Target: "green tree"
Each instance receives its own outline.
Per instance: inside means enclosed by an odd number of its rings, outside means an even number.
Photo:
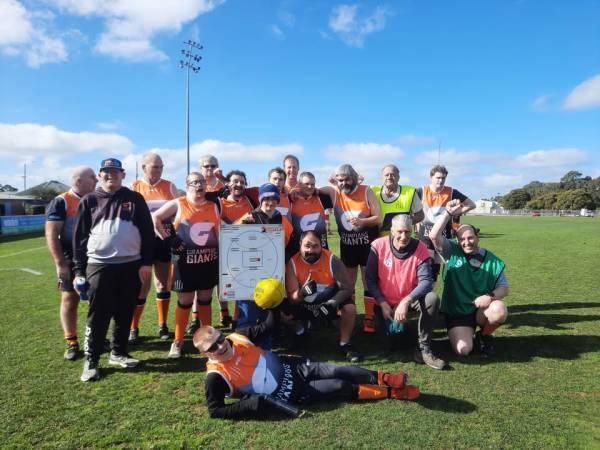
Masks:
[[[506,209],[520,209],[524,208],[526,204],[531,198],[531,197],[527,191],[521,188],[511,191],[503,197],[501,202],[502,206]]]
[[[32,188],[29,192],[30,195],[36,197],[36,198],[45,202],[49,202],[51,200],[55,197],[56,197],[57,193],[56,191],[50,188],[40,187],[35,187],[37,188]]]
[[[595,209],[595,205],[593,200],[590,194],[584,189],[572,189],[558,194],[556,202],[556,207],[559,209],[580,209],[582,208]]]

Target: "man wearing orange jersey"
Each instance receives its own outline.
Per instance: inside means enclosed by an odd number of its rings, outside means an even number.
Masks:
[[[289,154],[284,157],[283,164],[283,168],[285,172],[286,176],[285,189],[288,194],[296,185],[299,180],[298,176],[299,168],[299,161],[297,157],[293,155]]]
[[[435,252],[434,247],[429,237],[430,232],[438,217],[444,214],[447,203],[453,200],[459,200],[461,203],[461,207],[457,217],[466,213],[476,207],[475,203],[459,191],[448,186],[445,186],[448,171],[444,165],[435,165],[430,171],[430,185],[419,188],[415,191],[422,201],[424,216],[424,220],[417,225],[417,229],[420,239],[426,244],[433,259],[433,278],[435,282],[440,271],[442,260],[440,256]],[[443,232],[443,237],[450,238],[452,228],[449,222]]]
[[[175,338],[167,357],[175,359],[181,358],[183,351],[183,338],[190,311],[195,297],[198,301],[198,311],[201,322],[205,325],[211,325],[211,305],[212,289],[218,284],[218,237],[220,220],[220,211],[217,203],[207,200],[205,196],[205,178],[198,172],[191,172],[186,179],[186,195],[170,201],[161,207],[152,215],[156,232],[164,239],[168,241],[176,256],[173,280],[173,290],[177,292],[178,302],[175,314]],[[173,226],[176,234],[170,234],[165,230],[164,222],[175,215]]]
[[[286,266],[286,284],[287,298],[294,306],[298,304],[299,308],[291,312],[298,318],[310,321],[330,321],[339,319],[340,337],[339,349],[349,362],[355,363],[361,361],[362,357],[356,349],[350,343],[354,328],[356,313],[356,309],[352,296],[353,288],[349,281],[345,266],[339,259],[328,250],[322,248],[320,236],[313,231],[305,231],[300,238],[300,251],[293,256]]]
[[[161,178],[164,166],[161,158],[157,153],[149,152],[144,155],[142,161],[142,169],[143,175],[142,179],[133,181],[131,187],[132,191],[139,192],[144,197],[151,213],[157,210],[168,201],[174,199],[179,195],[177,189],[173,183]],[[154,280],[156,291],[156,304],[158,315],[158,335],[163,340],[169,339],[169,331],[167,325],[167,319],[170,302],[170,292],[168,283],[171,254],[169,248],[161,238],[156,237],[154,249]],[[150,289],[150,283],[142,286],[130,328],[129,341],[133,345],[139,340],[139,322],[145,306],[147,296]]]
[[[73,287],[73,270],[72,233],[78,206],[81,198],[95,189],[97,179],[93,169],[89,167],[82,166],[74,169],[72,177],[70,190],[54,198],[47,208],[46,217],[45,234],[48,248],[55,263],[58,280],[58,287],[61,292],[60,319],[66,343],[64,358],[69,361],[73,361],[80,355],[77,331],[77,311],[79,300],[79,296]]]
[[[360,267],[364,289],[364,315],[363,328],[364,332],[371,333],[375,332],[374,315],[375,300],[367,290],[365,280],[365,269],[369,254],[371,242],[378,237],[378,227],[381,221],[380,212],[380,206],[372,190],[367,186],[359,184],[359,176],[355,169],[349,164],[342,164],[336,170],[333,177],[337,187],[326,186],[320,190],[329,195],[334,205],[334,212],[340,236],[340,256],[347,269],[352,287],[355,287],[358,274],[358,268]]]
[[[222,176],[218,160],[215,156],[211,155],[203,155],[199,160],[200,168],[200,172],[204,177],[206,181],[206,192],[216,192],[220,190],[225,187],[225,185],[222,180]]]
[[[226,198],[221,198],[222,218],[224,222],[230,224],[235,222],[246,214],[255,209],[256,205],[245,193],[247,182],[246,175],[243,171],[237,170],[233,170],[228,173],[226,177],[229,193]]]

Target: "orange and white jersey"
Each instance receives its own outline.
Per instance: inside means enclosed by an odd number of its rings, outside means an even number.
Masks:
[[[450,186],[446,186],[439,192],[435,192],[428,186],[424,186],[422,190],[422,204],[424,213],[424,217],[420,231],[420,238],[425,237],[429,235],[429,233],[436,221],[437,217],[444,213],[446,204],[452,200],[453,190]]]
[[[132,191],[139,192],[144,197],[151,213],[157,210],[168,201],[177,197],[178,193],[173,183],[169,181],[162,179],[153,184],[151,184],[145,180],[141,179],[132,182],[131,187]]]
[[[217,181],[213,186],[209,186],[207,182],[205,189],[206,191],[207,192],[216,192],[220,190],[225,187],[225,185],[221,180],[217,179]]]
[[[263,349],[255,345],[246,337],[237,333],[232,333],[227,338],[233,348],[233,355],[228,361],[216,361],[209,359],[206,364],[207,374],[216,373],[220,375],[228,385],[230,392],[229,396],[239,397],[244,395],[259,394],[283,394],[286,398],[285,392],[293,389],[293,381],[292,370],[286,370],[278,356],[274,353]]]
[[[221,216],[224,222],[228,224],[231,224],[248,213],[252,212],[254,209],[249,199],[245,196],[244,196],[238,201],[226,199],[220,199],[221,205]]]
[[[309,231],[313,231],[319,235],[321,240],[321,246],[327,247],[327,238],[326,213],[318,195],[313,195],[307,199],[299,198],[292,203],[291,208],[291,218],[295,233],[299,236],[302,232]]]
[[[276,209],[280,212],[281,215],[290,219],[290,202],[288,194],[284,191],[283,191],[281,192],[280,193],[280,199],[279,204]]]
[[[192,203],[184,196],[177,198],[177,211],[173,225],[178,235],[185,243],[188,250],[188,257],[191,249],[202,250],[196,252],[202,260],[193,262],[209,262],[218,259],[218,241],[219,233],[220,215],[217,204],[211,201],[207,201],[201,205],[196,205]]]
[[[336,281],[333,272],[333,259],[334,255],[327,249],[323,249],[319,260],[312,264],[306,262],[302,257],[300,253],[296,253],[291,259],[291,265],[295,276],[300,286],[310,280],[314,280],[317,284],[317,286],[329,287],[335,285]]]

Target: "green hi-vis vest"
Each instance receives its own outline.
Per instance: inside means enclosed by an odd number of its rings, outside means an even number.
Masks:
[[[383,186],[379,185],[380,186],[372,186],[371,188],[375,194],[380,206],[383,219],[381,224],[379,227],[379,237],[390,235],[391,223],[393,217],[399,214],[410,214],[413,198],[415,194],[415,188],[412,186],[400,186],[400,194],[397,199],[391,202],[384,201],[382,194]]]
[[[491,292],[495,287],[498,279],[505,267],[505,263],[491,252],[486,250],[484,261],[478,269],[471,268],[466,256],[457,242],[451,240],[451,253],[444,272],[444,286],[440,311],[452,315],[467,315],[476,311],[476,307],[472,302],[479,296]]]

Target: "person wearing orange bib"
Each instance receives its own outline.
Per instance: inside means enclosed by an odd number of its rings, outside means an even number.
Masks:
[[[382,341],[389,347],[395,344],[395,338],[403,329],[403,324],[407,322],[409,309],[419,311],[418,330],[418,345],[413,353],[416,362],[440,370],[447,364],[433,354],[431,343],[440,301],[436,293],[432,291],[433,282],[431,270],[431,260],[426,246],[420,241],[411,237],[413,224],[410,215],[395,215],[391,223],[391,234],[377,239],[372,243],[367,267],[366,280],[369,291],[373,294],[378,303],[375,314],[376,327]]]
[[[424,218],[417,226],[417,231],[420,239],[426,244],[433,259],[433,274],[434,282],[436,281],[443,262],[439,255],[435,252],[434,247],[429,237],[430,232],[438,217],[444,213],[446,204],[452,200],[459,200],[462,206],[457,217],[466,213],[476,207],[475,203],[459,191],[448,186],[445,186],[448,171],[444,165],[436,165],[430,171],[430,185],[417,189],[417,195],[421,198],[424,214]],[[451,224],[447,224],[446,228],[443,231],[445,237],[450,238],[452,229]]]
[[[158,154],[151,152],[144,155],[142,161],[142,169],[143,175],[142,179],[133,181],[131,187],[133,191],[138,192],[144,197],[151,213],[157,210],[168,201],[178,197],[178,190],[172,182],[161,178],[164,166],[161,158]],[[154,253],[154,280],[156,291],[156,304],[158,316],[158,336],[163,340],[167,340],[170,336],[167,324],[167,320],[170,303],[169,275],[171,255],[169,247],[157,236],[155,240]],[[129,343],[134,344],[139,340],[139,324],[151,285],[147,284],[142,286],[130,328]]]
[[[77,312],[79,301],[79,296],[73,286],[73,263],[72,238],[78,204],[83,196],[94,191],[97,181],[93,168],[82,166],[77,168],[73,171],[70,190],[55,197],[47,207],[46,213],[45,236],[49,251],[54,260],[58,281],[58,287],[61,292],[60,319],[66,343],[64,358],[69,361],[74,361],[80,354],[77,330]]]
[[[279,310],[270,310],[266,321],[248,328],[240,329],[226,337],[219,331],[209,326],[201,327],[193,337],[194,346],[208,359],[206,364],[205,395],[210,417],[232,419],[263,417],[265,413],[282,412],[290,417],[298,417],[303,413],[298,406],[314,401],[334,398],[366,400],[386,399],[415,400],[421,395],[418,387],[406,384],[407,376],[402,372],[375,371],[356,366],[341,366],[313,361],[301,356],[281,355],[257,346],[254,342],[269,336],[279,327]],[[225,397],[240,398],[236,403],[225,403]]]
[[[191,172],[186,179],[186,195],[168,202],[152,215],[156,232],[171,245],[174,255],[173,290],[177,293],[178,301],[175,313],[175,336],[168,357],[174,359],[181,358],[183,351],[183,341],[186,325],[194,299],[198,300],[198,311],[202,324],[211,325],[211,307],[212,289],[218,284],[218,244],[220,217],[219,207],[217,203],[207,200],[205,196],[205,178],[198,172]],[[171,235],[165,230],[164,221],[175,215],[173,226],[175,234]]]
[[[204,177],[206,181],[206,185],[205,192],[217,192],[226,186],[222,180],[221,168],[220,170],[218,159],[212,155],[204,155],[199,160],[200,172]]]
[[[226,177],[229,194],[224,198],[220,198],[223,222],[229,224],[235,223],[239,219],[245,215],[250,213],[255,209],[256,205],[245,193],[247,182],[246,174],[242,171],[238,170],[233,170],[228,173]]]
[[[337,168],[333,177],[336,184],[336,188],[329,186],[319,189],[329,195],[334,205],[334,212],[340,237],[340,256],[347,269],[351,284],[354,289],[360,266],[363,285],[365,289],[363,293],[364,303],[364,310],[363,331],[367,333],[375,333],[374,320],[374,308],[376,303],[370,292],[366,290],[365,278],[365,270],[372,241],[378,237],[378,227],[381,221],[379,204],[372,190],[367,186],[359,184],[359,176],[355,169],[349,164],[343,164]]]
[[[354,328],[356,313],[356,309],[352,296],[352,287],[347,276],[346,269],[342,262],[328,250],[322,248],[320,236],[315,231],[306,231],[300,235],[300,251],[294,255],[288,263],[286,269],[286,288],[288,301],[297,307],[290,310],[292,316],[305,322],[332,321],[339,319],[340,336],[339,349],[349,362],[355,363],[362,360],[362,356],[350,343]],[[302,333],[302,329],[297,329],[295,334]],[[301,322],[300,327],[305,326]]]
[[[283,164],[283,168],[285,172],[286,176],[285,189],[288,193],[296,186],[299,180],[298,174],[299,172],[299,161],[297,157],[293,155],[289,154],[284,157]]]

